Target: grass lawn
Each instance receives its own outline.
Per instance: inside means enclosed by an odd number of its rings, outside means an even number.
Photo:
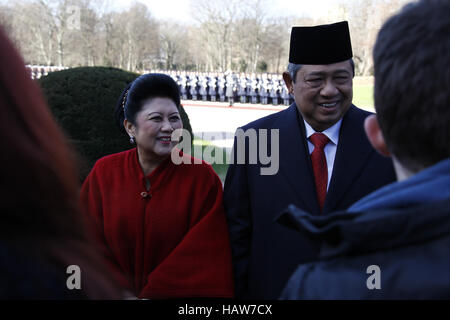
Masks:
[[[353,92],[353,104],[363,109],[367,110],[374,111],[373,87],[373,85],[354,85]]]
[[[371,76],[367,77],[355,77],[353,80],[353,104],[361,108],[369,111],[374,112],[373,86],[374,80],[375,79]]]
[[[221,148],[216,146],[212,150],[210,147],[207,151],[210,152],[211,158],[215,158],[217,152],[219,157],[223,161],[216,161],[222,163],[213,163],[211,164],[213,168],[223,183],[225,181],[226,171],[227,173],[228,164],[226,164],[226,160],[227,156],[225,148]],[[191,153],[194,153],[194,157],[198,158],[200,157],[196,155],[199,153],[199,149],[197,152],[195,149],[201,147],[202,151],[201,154],[203,155],[205,154],[205,150],[208,146],[212,146],[212,142],[199,139],[196,137],[194,137],[194,148]],[[202,159],[209,163],[208,159]]]
[[[215,171],[223,183],[225,182],[226,173],[228,168],[228,164],[213,164],[212,166]]]

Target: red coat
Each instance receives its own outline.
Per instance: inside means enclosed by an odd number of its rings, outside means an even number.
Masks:
[[[107,156],[97,162],[84,183],[81,192],[81,201],[94,221],[96,235],[105,247],[111,262],[120,272],[122,282],[140,298],[205,297],[232,297],[233,293],[232,269],[229,239],[222,199],[222,183],[209,164],[187,164],[175,165],[169,158],[146,177],[139,165],[136,148],[127,151]],[[149,178],[151,187],[146,196],[145,178]]]

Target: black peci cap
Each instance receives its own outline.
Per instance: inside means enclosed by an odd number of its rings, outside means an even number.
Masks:
[[[308,64],[319,65],[336,63],[350,59],[353,56],[349,29],[347,20],[338,23],[308,27],[292,27],[290,43],[289,62],[297,64]]]

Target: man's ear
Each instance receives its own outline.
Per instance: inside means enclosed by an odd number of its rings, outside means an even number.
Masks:
[[[126,119],[125,118],[123,124],[126,131],[130,137],[135,137],[135,127],[131,122]]]
[[[283,79],[288,89],[289,94],[290,93],[293,93],[293,81],[289,73],[289,72],[284,71],[282,75],[283,77]]]
[[[381,154],[386,157],[390,157],[390,153],[388,149],[377,119],[376,115],[370,115],[365,119],[364,126],[365,131],[369,141],[374,148]]]

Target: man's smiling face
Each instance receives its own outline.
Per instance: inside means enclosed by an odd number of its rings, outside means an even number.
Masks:
[[[353,92],[352,84],[353,74],[352,68],[349,60],[341,62],[327,65],[304,65],[297,71],[295,84],[292,80],[287,86],[293,94],[297,107],[305,120],[317,131],[322,131],[332,126],[343,117],[345,113],[350,107],[352,102]]]

